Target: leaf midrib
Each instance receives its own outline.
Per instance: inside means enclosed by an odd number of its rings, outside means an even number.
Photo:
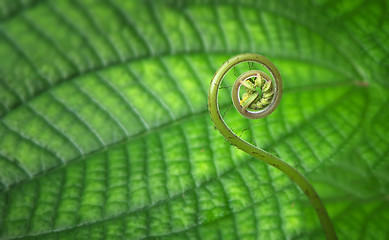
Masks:
[[[171,53],[165,52],[153,56],[147,55],[132,58],[122,61],[121,60],[108,63],[107,65],[94,67],[80,73],[76,72],[66,77],[43,89],[36,91],[32,96],[25,98],[21,101],[14,105],[8,108],[8,111],[3,113],[0,117],[1,122],[9,114],[13,111],[22,107],[29,103],[32,100],[40,96],[45,94],[46,92],[50,92],[57,87],[61,86],[63,84],[77,80],[78,78],[94,72],[98,72],[104,69],[121,65],[125,65],[130,64],[133,62],[152,59],[155,58],[172,57],[192,55],[209,55],[207,54],[216,55],[232,55],[236,54],[241,53],[239,50],[227,52],[221,51],[213,51],[209,53],[206,53],[202,51],[192,50],[194,51],[186,51]],[[273,58],[280,60],[283,60],[299,62],[310,64],[325,68],[343,75],[347,78],[351,80],[351,76],[346,76],[344,72],[337,69],[332,66],[316,61],[310,59],[298,58],[274,54],[272,54]],[[266,52],[262,52],[267,55],[271,55],[271,53],[267,54]]]

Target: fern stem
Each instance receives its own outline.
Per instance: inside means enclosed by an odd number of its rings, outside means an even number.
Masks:
[[[336,234],[331,221],[324,205],[314,188],[304,176],[296,169],[284,161],[257,147],[245,141],[233,133],[223,120],[219,110],[218,101],[218,92],[221,82],[228,71],[240,63],[245,62],[254,62],[259,63],[266,67],[270,72],[274,80],[274,96],[270,104],[264,109],[257,112],[253,112],[241,107],[239,110],[236,103],[235,106],[242,115],[248,118],[256,119],[265,117],[276,109],[281,99],[282,91],[282,80],[279,72],[273,63],[266,58],[260,55],[250,53],[246,53],[235,56],[228,60],[218,69],[213,78],[210,85],[208,99],[208,107],[213,122],[222,135],[232,144],[249,154],[280,170],[284,173],[294,182],[295,182],[308,197],[317,214],[326,237],[329,240],[337,240]],[[233,91],[239,91],[239,89],[234,87]]]

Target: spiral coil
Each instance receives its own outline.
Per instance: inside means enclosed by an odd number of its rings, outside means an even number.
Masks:
[[[331,221],[325,207],[317,193],[313,187],[305,177],[296,169],[279,158],[247,142],[233,133],[223,120],[218,105],[218,93],[221,83],[228,71],[232,69],[237,65],[243,62],[259,63],[268,69],[273,79],[265,73],[258,70],[252,70],[244,73],[238,77],[234,83],[231,94],[234,106],[241,115],[250,119],[257,119],[265,117],[272,113],[278,106],[280,102],[282,94],[282,81],[281,76],[277,68],[270,60],[263,56],[251,53],[245,53],[233,57],[228,60],[216,71],[210,84],[208,99],[208,106],[211,117],[216,127],[225,138],[233,145],[239,148],[252,156],[261,160],[285,173],[293,182],[295,182],[308,197],[318,216],[327,239],[333,240],[337,239],[336,234]],[[240,98],[240,90],[242,86],[246,91]]]

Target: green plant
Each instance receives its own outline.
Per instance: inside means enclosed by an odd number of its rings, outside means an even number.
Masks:
[[[238,110],[240,114],[248,118],[256,119],[265,117],[274,111],[280,102],[282,94],[282,82],[280,73],[272,62],[266,58],[260,55],[249,53],[235,56],[226,61],[216,72],[210,84],[208,106],[211,117],[217,128],[220,132],[230,143],[256,158],[263,161],[272,166],[280,170],[288,176],[292,181],[296,183],[307,196],[315,210],[320,220],[327,239],[337,239],[332,223],[324,206],[320,198],[315,190],[306,178],[295,168],[273,155],[251,144],[235,135],[223,120],[218,105],[218,94],[222,80],[229,70],[233,69],[238,64],[246,62],[255,62],[263,65],[269,70],[274,79],[274,90],[273,97],[268,105],[254,112],[247,110],[247,105],[254,103],[254,98],[245,106],[241,106],[241,101],[237,101],[239,94],[240,86],[244,84],[244,81],[250,78],[254,75],[257,75],[256,82],[260,78],[259,74],[266,74],[258,71],[250,71],[242,74],[235,82],[232,91],[232,95],[236,109]],[[254,95],[260,100],[263,96]],[[270,89],[269,85],[265,88]],[[266,77],[270,82],[269,77]]]
[[[386,134],[389,130],[388,51],[387,39],[389,28],[387,1],[336,1],[330,0],[274,1],[240,0],[149,1],[133,0],[0,0],[0,239],[139,239],[156,238],[179,239],[323,239],[324,235],[314,210],[302,191],[283,173],[232,146],[214,127],[207,110],[207,96],[210,80],[217,69],[226,59],[244,52],[262,53],[274,62],[284,77],[282,102],[270,116],[256,121],[243,118],[232,108],[231,89],[236,78],[243,72],[257,69],[268,74],[267,70],[247,64],[237,67],[224,79],[219,92],[219,108],[228,126],[243,139],[286,161],[305,175],[316,189],[326,207],[339,239],[387,239],[389,217],[388,142]]]

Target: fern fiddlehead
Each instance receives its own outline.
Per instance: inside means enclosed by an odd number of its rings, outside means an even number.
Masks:
[[[275,65],[268,59],[260,55],[249,53],[245,53],[233,57],[228,60],[216,71],[210,84],[208,99],[208,106],[211,117],[216,127],[225,138],[232,144],[256,158],[263,161],[280,170],[299,186],[309,199],[317,214],[327,239],[333,240],[337,239],[335,231],[324,205],[314,188],[302,174],[296,169],[287,163],[265,151],[245,141],[233,133],[223,120],[219,110],[218,101],[218,93],[221,82],[228,71],[243,62],[252,62],[261,64],[269,70],[274,80],[273,83],[266,73],[256,70],[252,70],[242,74],[236,80],[232,89],[232,97],[234,106],[241,115],[247,118],[256,119],[266,117],[276,109],[280,102],[282,93],[282,81],[281,76]],[[240,99],[239,93],[242,86],[246,91]]]

